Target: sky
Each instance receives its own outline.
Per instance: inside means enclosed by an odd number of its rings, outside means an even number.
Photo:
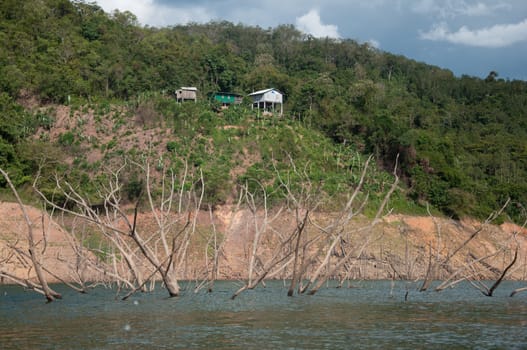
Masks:
[[[98,5],[111,14],[115,9],[133,12],[142,25],[164,27],[192,22],[201,23],[222,20],[267,28],[285,24],[294,24],[299,30],[317,37],[327,37],[356,40],[362,43],[367,42],[378,49],[451,70],[456,76],[467,75],[485,78],[491,70],[497,72],[499,78],[527,80],[527,0],[287,0],[132,0],[97,0]]]

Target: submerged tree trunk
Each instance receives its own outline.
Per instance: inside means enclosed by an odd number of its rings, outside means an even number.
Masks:
[[[175,273],[173,271],[175,270],[171,270],[164,274],[163,275],[163,281],[168,292],[170,297],[175,297],[179,296],[180,292],[180,288],[179,286],[177,277]]]
[[[290,286],[287,295],[289,296],[293,296],[296,284],[300,282],[302,274],[302,271],[299,271],[299,255],[300,243],[302,238],[302,234],[304,230],[309,214],[309,210],[306,210],[304,215],[302,219],[298,223],[298,212],[297,215],[296,242],[294,252],[293,273]]]
[[[524,287],[516,289],[512,292],[511,291],[510,297],[512,297],[521,292],[523,292],[527,291],[527,287]]]
[[[499,285],[500,285],[507,273],[517,261],[519,247],[517,245],[516,247],[514,257],[510,264],[505,268],[500,276],[496,282],[491,286],[486,293],[483,293],[489,297],[493,296],[494,291],[496,290]]]

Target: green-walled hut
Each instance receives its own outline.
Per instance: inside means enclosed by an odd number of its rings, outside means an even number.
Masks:
[[[243,99],[243,96],[239,94],[228,92],[216,92],[214,95],[214,100],[219,102],[222,106],[227,107],[231,105],[234,105],[241,104]]]

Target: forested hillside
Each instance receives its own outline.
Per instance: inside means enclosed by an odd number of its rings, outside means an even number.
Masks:
[[[527,82],[501,80],[498,72],[490,72],[485,80],[468,76],[456,77],[449,71],[394,55],[351,40],[318,39],[305,35],[288,25],[265,29],[223,22],[158,28],[140,26],[132,13],[124,12],[106,13],[96,5],[79,1],[55,0],[3,0],[0,6],[0,167],[7,169],[18,186],[31,181],[37,170],[36,150],[45,150],[47,166],[54,161],[62,162],[64,153],[75,156],[75,145],[81,145],[82,134],[72,130],[62,133],[56,140],[30,137],[38,130],[51,130],[57,120],[53,110],[25,106],[23,102],[36,97],[39,106],[69,105],[72,117],[80,117],[75,111],[90,110],[104,119],[104,111],[118,114],[112,106],[120,106],[142,117],[144,129],[157,117],[174,130],[165,151],[189,156],[192,165],[203,168],[210,184],[216,186],[208,196],[212,204],[225,201],[229,194],[227,188],[248,178],[271,177],[276,173],[268,166],[274,158],[296,155],[298,162],[315,164],[311,180],[323,181],[327,193],[338,193],[342,182],[353,182],[345,172],[353,167],[355,153],[373,154],[379,166],[391,171],[399,154],[398,172],[405,184],[405,196],[418,204],[429,203],[447,215],[484,217],[499,207],[510,197],[515,204],[506,209],[512,218],[519,219],[527,199]],[[268,87],[277,88],[285,94],[285,115],[279,120],[253,121],[250,109],[229,111],[219,115],[207,99],[210,93],[224,91],[245,94]],[[192,107],[175,105],[173,91],[181,86],[197,86],[201,102]],[[232,171],[245,165],[230,160],[253,148],[258,155],[247,169]],[[120,147],[118,137],[112,144],[96,145],[106,151]],[[374,191],[381,191],[384,181],[376,177]],[[94,165],[85,164],[75,170],[88,172]],[[121,123],[127,121],[125,112],[114,119]],[[90,187],[87,179],[79,184]],[[216,145],[208,148],[211,138]],[[84,161],[77,156],[77,166]],[[132,193],[134,181],[129,181]]]

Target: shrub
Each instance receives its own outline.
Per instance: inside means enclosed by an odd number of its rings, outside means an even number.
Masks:
[[[166,145],[167,151],[174,153],[178,148],[178,143],[175,141],[168,141]]]
[[[65,146],[70,146],[74,143],[75,139],[75,135],[70,131],[67,132],[59,135],[58,141],[60,145]]]

